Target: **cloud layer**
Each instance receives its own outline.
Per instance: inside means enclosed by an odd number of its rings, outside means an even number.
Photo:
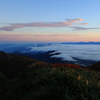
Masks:
[[[73,28],[75,30],[85,30],[96,29],[100,29],[99,27],[92,28],[88,28],[80,27],[70,27]]]
[[[12,24],[9,24],[9,26],[5,26],[0,28],[0,30],[2,30],[2,31],[14,31],[15,29],[26,28],[26,27],[54,27],[54,28],[57,28],[57,27],[71,27],[74,23],[79,23],[79,21],[83,21],[83,19],[79,18],[78,19],[65,19],[66,21],[65,22],[30,22],[30,23],[12,23]],[[88,23],[80,23],[80,25],[87,25]],[[67,21],[67,22],[66,22]]]
[[[76,60],[79,59],[81,60],[88,61],[99,61],[100,59],[100,51],[99,53],[100,49],[100,46],[96,45],[73,45],[59,44],[54,44],[52,45],[40,47],[30,47],[30,51],[45,51],[43,52],[55,50],[56,51],[50,54],[52,55],[51,58],[53,57],[58,58],[62,58],[62,60],[68,61],[72,61],[76,64],[81,64],[79,63],[84,64],[86,64],[84,63],[86,62],[82,63]],[[58,55],[53,55],[51,54],[56,54],[54,53],[61,53]],[[76,58],[77,58],[77,59],[73,59]]]

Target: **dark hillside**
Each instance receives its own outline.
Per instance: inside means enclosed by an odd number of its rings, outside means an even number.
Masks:
[[[86,68],[82,68],[81,66],[73,64],[51,64],[32,59],[26,56],[22,56],[10,54],[8,54],[4,52],[0,52],[0,100],[100,100],[100,72],[93,71],[87,70],[85,69],[91,69],[89,68],[91,67]],[[100,62],[99,61],[96,65],[94,64],[91,68],[92,69],[97,67],[99,71],[100,67],[99,66]]]
[[[12,54],[8,54],[4,52],[0,51],[0,71],[5,75],[8,77],[14,77],[12,76],[16,74],[16,73],[28,70],[35,69],[39,69],[43,66],[44,67],[52,67],[52,65],[48,63],[42,62],[38,60],[32,59],[26,56],[21,56]]]
[[[100,71],[100,61],[88,67],[89,69],[97,71]]]

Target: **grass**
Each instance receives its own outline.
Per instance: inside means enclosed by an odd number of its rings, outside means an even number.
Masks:
[[[23,72],[19,73],[12,79],[7,79],[4,75],[0,74],[0,79],[3,80],[3,85],[1,81],[0,82],[0,87],[2,87],[0,94],[1,100],[57,100],[55,99],[60,100],[100,100],[100,72],[90,71],[79,68],[77,69],[68,68],[60,67],[58,68],[44,68],[36,70],[33,70],[29,72]]]

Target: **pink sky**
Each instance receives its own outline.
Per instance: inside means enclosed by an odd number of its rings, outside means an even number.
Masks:
[[[9,36],[5,35],[0,36],[0,41],[5,41],[3,40],[8,41],[14,41],[18,42],[17,41],[22,42],[26,41],[24,42],[75,42],[86,41],[84,42],[91,41],[95,41],[96,42],[100,40],[100,35],[98,34],[93,34],[89,33],[92,35],[85,34],[87,35],[82,34],[84,35],[76,34],[65,34],[67,35],[63,34],[61,36],[61,34],[47,35],[7,35]]]
[[[8,41],[25,42],[78,42],[82,41],[86,42],[89,41],[93,41],[95,42],[100,41],[99,39],[100,39],[99,31],[98,31],[100,28],[98,27],[85,27],[90,23],[85,22],[81,22],[81,21],[85,20],[81,18],[77,18],[75,19],[64,19],[67,21],[63,22],[38,22],[22,23],[11,23],[8,25],[7,23],[7,26],[2,26],[0,29],[0,41]]]

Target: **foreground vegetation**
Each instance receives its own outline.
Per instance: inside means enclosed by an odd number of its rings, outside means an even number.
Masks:
[[[68,68],[60,67],[58,68],[44,68],[36,70],[34,70],[26,72],[21,72],[15,75],[13,79],[9,79],[1,73],[0,74],[0,100],[100,100],[100,72],[90,71],[79,68],[77,69]]]

